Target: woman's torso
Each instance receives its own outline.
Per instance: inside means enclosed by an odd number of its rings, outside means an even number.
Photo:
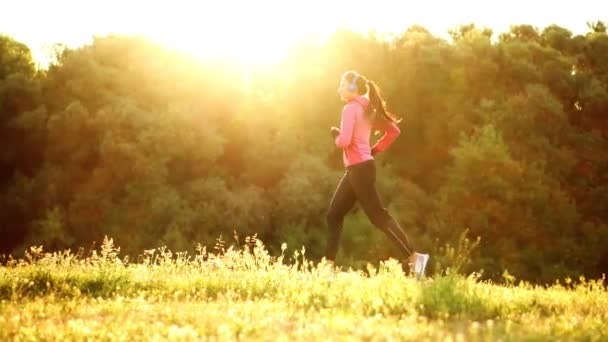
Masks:
[[[370,120],[365,117],[365,112],[370,101],[364,96],[356,96],[347,103],[356,105],[355,121],[353,129],[351,144],[343,149],[343,159],[345,167],[348,167],[365,161],[374,159],[371,153],[370,138],[372,127]]]

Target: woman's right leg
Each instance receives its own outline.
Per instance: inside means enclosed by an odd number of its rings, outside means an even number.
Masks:
[[[330,236],[327,245],[325,256],[328,261],[335,261],[337,253],[340,238],[343,226],[343,221],[345,216],[351,208],[352,209],[356,201],[356,197],[348,178],[349,171],[347,170],[342,177],[332,197],[327,213],[326,220],[330,230]]]
[[[362,208],[373,224],[387,235],[389,239],[395,242],[408,262],[413,261],[415,250],[408,236],[402,228],[384,206],[375,186],[376,172],[374,161],[372,160],[358,165],[350,170],[351,173],[349,177],[351,185]]]

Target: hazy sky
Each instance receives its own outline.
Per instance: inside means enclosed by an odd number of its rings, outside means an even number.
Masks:
[[[553,23],[566,27],[576,33],[587,32],[586,22],[594,20],[608,21],[608,0],[547,1],[519,0],[504,1],[448,0],[399,1],[391,0],[352,0],[348,1],[316,0],[299,1],[277,0],[222,1],[146,0],[7,0],[0,8],[0,31],[28,44],[38,60],[43,59],[43,47],[58,41],[74,46],[89,42],[92,36],[114,33],[140,34],[198,55],[217,55],[256,54],[255,50],[264,50],[265,54],[256,56],[262,58],[281,53],[295,37],[310,34],[326,34],[341,26],[361,31],[374,28],[381,32],[400,31],[413,24],[421,24],[440,36],[445,34],[448,28],[472,22],[494,28],[496,32],[506,31],[510,24],[531,24],[541,28]]]

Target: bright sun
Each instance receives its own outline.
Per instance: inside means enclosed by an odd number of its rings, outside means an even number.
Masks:
[[[146,16],[140,16],[125,25],[120,32],[131,32],[145,36],[166,45],[192,54],[203,59],[219,59],[251,64],[274,63],[282,59],[297,40],[307,36],[320,36],[329,34],[333,28],[329,17],[314,15],[315,7],[305,6],[298,8],[288,1],[228,1],[211,2],[164,2],[163,6],[153,3],[146,4],[145,8]],[[311,17],[315,17],[314,22],[309,21]]]
[[[272,32],[263,27],[253,26],[244,31],[238,27],[227,28],[219,32],[207,28],[184,32],[177,32],[173,34],[166,32],[148,33],[147,36],[163,44],[192,54],[202,59],[212,59],[229,60],[244,63],[274,63],[282,59],[295,39],[295,32],[277,31]],[[301,37],[305,32],[299,32]],[[204,29],[208,33],[201,33]]]

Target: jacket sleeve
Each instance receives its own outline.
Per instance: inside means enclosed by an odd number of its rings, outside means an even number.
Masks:
[[[341,148],[345,148],[351,144],[358,106],[354,104],[347,104],[343,109],[341,117],[340,133],[335,139],[335,143],[337,147]]]
[[[400,134],[401,133],[399,127],[395,123],[387,121],[383,119],[379,119],[374,125],[374,129],[376,129],[384,132],[383,136],[373,145],[371,150],[374,154],[378,152],[384,151],[390,147],[391,145]]]

